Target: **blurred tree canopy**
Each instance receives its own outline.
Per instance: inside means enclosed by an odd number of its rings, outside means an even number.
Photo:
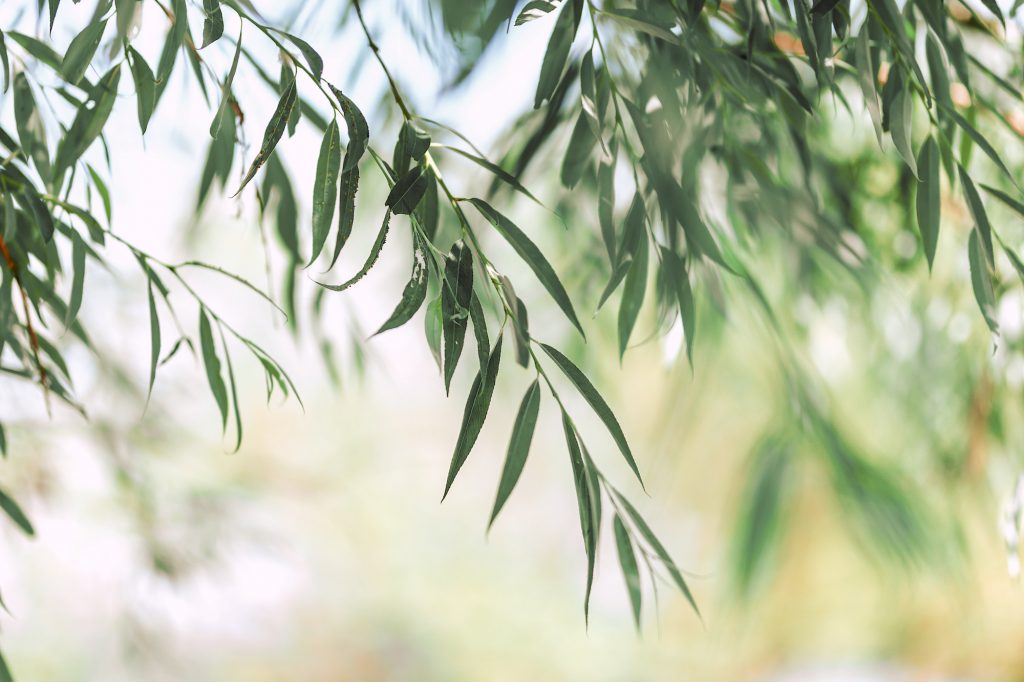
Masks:
[[[1020,355],[1020,334],[1000,336],[1000,313],[1024,280],[1020,139],[1024,136],[1020,0],[736,0],[415,1],[394,8],[380,0],[311,3],[303,18],[360,34],[366,59],[353,67],[384,75],[383,113],[370,121],[363,113],[375,103],[353,100],[288,13],[268,18],[249,0],[28,0],[5,3],[0,45],[3,90],[0,123],[0,370],[5,381],[35,384],[47,404],[61,402],[84,414],[63,356],[69,338],[100,356],[78,314],[84,304],[89,270],[107,267],[111,248],[129,252],[145,277],[151,347],[146,392],[159,391],[159,368],[179,352],[200,357],[213,403],[237,447],[244,437],[233,363],[249,357],[265,373],[267,393],[300,398],[286,368],[198,294],[189,277],[205,269],[278,310],[294,335],[311,334],[325,296],[360,296],[359,281],[383,258],[410,261],[410,278],[393,310],[382,310],[379,334],[419,319],[448,389],[460,360],[475,373],[447,476],[446,495],[470,455],[501,377],[516,362],[536,374],[518,409],[490,521],[498,515],[523,471],[540,409],[561,411],[587,565],[585,611],[601,534],[615,545],[638,626],[644,597],[640,582],[672,584],[697,608],[682,572],[622,490],[598,469],[561,395],[574,391],[595,412],[641,486],[641,471],[619,422],[588,368],[583,307],[615,306],[618,357],[640,340],[637,323],[653,310],[656,335],[682,329],[682,353],[694,365],[739,305],[753,313],[784,382],[773,422],[753,453],[733,540],[732,573],[739,593],[750,594],[785,526],[787,488],[803,461],[823,468],[847,519],[865,544],[906,565],[949,558],[951,539],[935,525],[923,487],[862,452],[831,408],[827,393],[804,357],[810,329],[798,303],[844,299],[846,316],[865,316],[873,290],[891,278],[935,278],[953,305],[974,310],[979,362],[995,347]],[[255,203],[274,240],[267,247],[286,259],[277,296],[214,264],[162,260],[119,235],[108,178],[127,170],[111,165],[106,128],[113,108],[135,106],[140,133],[154,135],[149,123],[176,71],[208,101],[209,135],[195,212],[216,193]],[[532,104],[499,136],[499,152],[491,158],[460,133],[420,110],[403,88],[403,55],[383,52],[375,40],[380,26],[397,23],[445,73],[445,89],[459,88],[500,40],[515,45],[517,27],[533,22],[550,27]],[[957,357],[934,352],[925,378],[905,366],[874,366],[934,430],[933,464],[948,472],[977,465],[975,439],[1013,440],[1003,423],[1016,398],[999,354],[977,376]],[[555,182],[565,271],[556,270],[533,230],[515,223],[513,202],[538,200],[536,185]],[[504,240],[562,314],[554,329],[530,326],[529,305],[487,245]],[[958,409],[981,411],[969,434],[956,431],[925,407],[921,391],[966,381],[974,388]],[[322,136],[313,187],[297,187],[282,154],[299,125]],[[332,272],[355,229],[377,233],[363,265],[353,276]],[[446,178],[446,168],[468,164],[487,180],[481,196],[466,196]],[[146,55],[132,43],[145,22],[165,34],[160,52]],[[0,508],[29,535],[34,531],[12,491],[0,491]],[[362,199],[360,176],[380,178],[389,188],[383,203]],[[248,101],[260,88],[278,101],[267,117],[248,115]],[[409,232],[412,253],[384,253],[389,232]],[[1017,549],[1019,502],[1004,527],[1009,548]],[[851,138],[869,125],[878,144],[851,150]],[[252,44],[277,50],[280,64],[262,62]],[[308,276],[314,262],[329,274]]]

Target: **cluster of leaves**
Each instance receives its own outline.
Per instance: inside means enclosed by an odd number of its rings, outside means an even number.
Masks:
[[[38,383],[46,394],[76,405],[65,364],[50,337],[52,327],[67,329],[90,348],[89,336],[78,321],[87,264],[101,265],[108,241],[131,251],[146,277],[152,340],[150,390],[159,367],[184,347],[201,357],[225,430],[232,415],[238,443],[243,432],[228,341],[252,354],[266,373],[268,391],[296,392],[283,369],[257,344],[241,334],[199,297],[184,275],[190,268],[210,268],[269,300],[258,288],[230,273],[194,261],[170,264],[138,249],[111,231],[111,196],[95,161],[127,62],[143,134],[182,53],[213,110],[197,212],[214,190],[227,188],[242,150],[243,104],[235,76],[250,73],[280,97],[259,146],[232,194],[254,187],[263,220],[271,221],[288,260],[281,306],[295,330],[298,273],[324,259],[332,270],[357,226],[356,208],[384,213],[363,267],[340,283],[321,282],[317,298],[352,288],[377,264],[396,216],[405,216],[412,237],[411,274],[399,301],[376,333],[401,327],[424,308],[425,335],[449,391],[471,325],[478,363],[445,486],[446,496],[481,432],[499,375],[504,332],[512,338],[515,362],[537,374],[519,408],[491,517],[492,523],[514,489],[525,464],[545,388],[563,417],[588,565],[588,602],[604,508],[613,509],[613,534],[638,624],[641,600],[638,552],[653,581],[660,570],[693,602],[688,586],[664,547],[635,509],[596,467],[551,378],[555,367],[598,415],[638,481],[641,472],[613,411],[584,372],[562,352],[533,338],[526,305],[501,266],[487,258],[483,229],[510,244],[579,335],[585,333],[571,297],[547,257],[524,230],[491,204],[502,187],[540,204],[521,179],[569,131],[558,173],[565,188],[595,199],[603,290],[595,306],[598,310],[618,292],[618,355],[626,353],[646,303],[654,297],[659,330],[680,320],[692,364],[700,296],[724,308],[724,282],[735,282],[754,299],[771,328],[783,335],[751,264],[769,239],[809,261],[824,257],[854,272],[864,266],[863,240],[849,219],[850,199],[826,157],[808,142],[830,107],[841,106],[858,119],[866,109],[881,145],[894,147],[910,175],[923,254],[930,268],[936,256],[945,187],[958,187],[975,224],[965,244],[975,299],[994,334],[998,250],[1024,278],[1024,263],[987,218],[992,198],[1024,215],[1024,195],[987,128],[993,122],[1020,138],[1007,104],[1019,101],[1020,66],[1006,40],[1006,17],[997,3],[872,0],[685,0],[485,2],[473,14],[452,10],[454,3],[437,0],[444,27],[478,56],[507,27],[547,21],[552,27],[539,74],[534,106],[512,126],[508,152],[496,163],[451,128],[415,113],[371,34],[358,0],[353,15],[388,84],[387,96],[402,118],[390,159],[371,144],[369,124],[357,104],[325,77],[321,55],[300,37],[271,26],[248,0],[203,0],[201,45],[194,43],[186,0],[98,0],[89,22],[60,55],[48,42],[5,27],[0,39],[5,94],[11,91],[16,136],[0,128],[0,199],[3,205],[0,331],[5,374]],[[788,382],[815,448],[828,452],[837,487],[902,556],[914,555],[920,522],[895,483],[855,454],[803,388],[803,379]],[[322,134],[308,231],[278,145],[303,122]],[[758,451],[747,519],[773,519],[764,509],[779,497],[791,438],[769,437]],[[474,163],[494,182],[486,196],[467,198],[452,191],[437,159],[446,153]],[[169,24],[154,71],[131,42],[145,7]],[[225,24],[225,11],[283,55],[276,78]],[[382,207],[359,202],[360,173],[375,167],[390,189]],[[197,310],[196,332],[187,334],[172,303],[171,288],[181,292]],[[744,530],[746,552],[757,557],[765,543],[767,525]],[[202,55],[226,46],[232,56],[228,71],[218,75]],[[992,49],[1007,59],[1007,73],[997,73],[976,55]],[[178,338],[165,355],[160,333],[167,318],[173,320]],[[49,0],[44,9],[50,28],[59,18],[60,1]],[[971,164],[977,148],[987,165]],[[577,224],[573,238],[589,238]]]

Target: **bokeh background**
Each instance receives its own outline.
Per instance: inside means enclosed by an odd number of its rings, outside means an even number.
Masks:
[[[604,542],[588,625],[582,610],[585,564],[568,461],[557,415],[546,402],[520,486],[489,534],[485,528],[516,406],[532,375],[517,369],[504,372],[478,445],[445,504],[439,502],[471,375],[462,367],[449,398],[423,337],[422,319],[366,342],[397,300],[408,269],[408,235],[396,229],[377,268],[352,291],[326,297],[314,332],[294,338],[273,311],[244,289],[198,272],[190,280],[238,328],[261,340],[296,380],[304,402],[265,402],[260,368],[237,360],[246,433],[240,452],[224,437],[198,360],[183,352],[161,369],[152,403],[144,410],[149,344],[144,281],[128,253],[109,248],[112,272],[91,271],[82,314],[111,364],[72,347],[68,355],[80,400],[91,407],[89,421],[60,407],[48,418],[37,390],[0,381],[0,409],[11,440],[0,481],[20,496],[38,531],[34,541],[0,525],[0,589],[11,614],[0,614],[5,656],[22,680],[1024,680],[1024,594],[1008,573],[998,513],[1017,476],[1015,402],[998,415],[999,443],[987,443],[992,376],[1020,396],[1024,360],[1012,349],[1024,330],[1020,297],[1006,296],[998,312],[1006,343],[995,349],[972,303],[967,268],[952,245],[966,235],[967,212],[950,199],[936,272],[929,278],[905,215],[894,162],[878,153],[869,125],[837,115],[822,135],[859,183],[865,211],[894,267],[866,292],[850,281],[825,299],[800,290],[784,264],[764,258],[770,295],[806,332],[793,349],[819,377],[846,436],[924,491],[942,558],[900,567],[851,531],[824,471],[808,456],[786,490],[786,526],[751,597],[741,600],[731,588],[731,545],[750,467],[748,454],[787,399],[772,344],[752,306],[740,303],[723,312],[705,298],[693,370],[680,353],[681,333],[655,334],[654,311],[645,311],[646,337],[617,362],[611,308],[587,320],[588,346],[575,342],[537,288],[524,287],[535,329],[572,348],[616,410],[648,482],[648,496],[632,483],[609,440],[588,442],[601,467],[620,482],[683,568],[703,610],[702,622],[668,586],[647,590],[642,634],[635,631],[612,543]],[[197,257],[274,289],[275,256],[265,254],[254,200],[218,195],[195,217],[196,189],[211,110],[179,67],[144,141],[136,129],[134,106],[118,107],[110,131],[115,231],[165,260]],[[530,104],[550,21],[538,21],[499,36],[462,85],[446,88],[450,73],[410,36],[418,4],[379,0],[368,14],[385,56],[418,112],[450,124],[497,158],[508,128]],[[366,59],[361,35],[326,3],[256,3],[270,15],[286,18],[321,52],[328,73],[368,111],[372,135],[391,140],[398,121],[383,101],[383,75]],[[573,269],[573,249],[597,227],[565,230],[550,212],[507,196],[502,205],[551,255],[582,310],[593,310],[600,287]],[[385,194],[378,180],[365,188],[355,234],[334,274],[356,271],[380,220],[371,202]],[[281,145],[297,188],[310,188],[320,139],[306,125]],[[254,82],[246,95],[249,138],[258,138],[276,97]],[[485,191],[489,181],[478,168],[447,157],[445,169],[462,195]],[[526,183],[553,207],[565,200],[551,164],[539,164]],[[162,31],[149,7],[136,46],[146,54],[158,52]],[[92,9],[68,6],[53,40],[63,45]],[[602,432],[583,404],[569,403],[589,434]],[[273,64],[274,51],[254,38],[251,48]],[[223,70],[231,58],[226,47],[208,58]],[[0,18],[8,21],[18,3],[2,3]],[[335,363],[324,362],[322,345],[329,344]]]

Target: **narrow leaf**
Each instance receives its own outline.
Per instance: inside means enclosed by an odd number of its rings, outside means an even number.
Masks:
[[[516,417],[496,498],[488,526],[488,530],[517,484],[525,464],[529,451],[538,416],[540,400],[540,386],[538,378],[529,387],[521,403]]]
[[[639,573],[637,561],[629,534],[620,517],[617,513],[615,514],[613,524],[618,556],[629,594],[633,614],[636,627],[640,630],[640,625],[642,598]]]

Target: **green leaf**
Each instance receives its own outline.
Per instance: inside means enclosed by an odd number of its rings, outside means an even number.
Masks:
[[[0,654],[0,682],[14,682],[14,678],[2,654]]]
[[[519,407],[508,448],[495,502],[488,525],[489,529],[517,484],[526,462],[538,416],[540,400],[540,388],[539,379],[535,379],[528,389]]]
[[[975,144],[984,151],[987,156],[997,165],[1016,187],[1020,187],[1015,176],[1004,163],[996,151],[988,141],[961,115],[952,107],[947,108],[943,106],[941,101],[938,101],[940,105]]]
[[[133,79],[136,90],[138,119],[142,133],[146,132],[149,121],[155,108],[156,100],[156,84],[154,74],[142,55],[129,45],[126,50]]]
[[[201,352],[210,390],[216,402],[222,418],[222,429],[226,429],[228,402],[227,391],[222,374],[221,363],[217,353],[210,323],[205,308],[200,307],[199,328]]]
[[[302,39],[296,36],[274,28],[268,27],[284,36],[298,48],[317,82],[321,81],[324,66],[323,59],[315,49],[308,43]]]
[[[339,200],[338,232],[331,264],[329,269],[333,267],[337,261],[344,246],[351,234],[354,223],[355,205],[355,200],[358,189],[359,179],[359,171],[358,166],[352,166],[349,170],[343,171],[341,177]],[[343,165],[347,165],[348,151]]]
[[[571,419],[563,408],[561,412],[564,433],[572,467],[585,552],[587,557],[587,576],[584,606],[585,620],[589,620],[589,602],[593,584],[600,520],[600,487],[592,485],[594,477],[590,476]],[[595,509],[595,499],[598,505]]]
[[[866,106],[869,112],[879,145],[882,143],[881,109],[878,97],[877,86],[877,69],[872,57],[867,24],[861,28],[855,44],[855,59],[858,72],[858,80]]]
[[[35,38],[16,31],[8,31],[8,35],[19,45],[33,57],[60,74],[62,58],[54,49],[47,44]]]
[[[669,279],[673,286],[680,312],[686,343],[688,359],[692,369],[692,359],[693,347],[696,331],[696,309],[688,274],[682,259],[674,252],[664,247],[660,247],[662,255],[663,266]]]
[[[590,129],[585,112],[581,112],[574,126],[562,163],[560,177],[563,186],[571,190],[577,184],[587,170],[592,152],[597,140]]]
[[[992,229],[983,204],[973,182],[962,165],[958,164],[958,171],[963,191],[968,207],[981,238],[984,252],[990,267],[994,267],[994,257]]]
[[[450,388],[450,382],[461,355],[468,324],[473,286],[473,259],[471,249],[460,240],[454,243],[445,260],[445,270],[441,296],[443,333],[444,337],[443,369],[446,394]]]
[[[348,131],[349,141],[346,153],[343,170],[347,171],[356,166],[364,153],[368,144],[369,136],[368,126],[365,118],[355,103],[334,86],[329,84],[330,89],[338,100],[341,107]]]
[[[224,29],[224,20],[219,0],[203,0],[203,5],[205,14],[203,32],[203,42],[200,49],[205,48],[217,40],[223,35]]]
[[[244,188],[252,179],[273,151],[280,140],[287,125],[288,120],[295,106],[297,96],[296,79],[292,79],[281,98],[265,130],[263,141],[260,149],[245,175],[238,189],[233,197],[238,196]]]
[[[0,490],[0,507],[15,524],[27,535],[31,537],[35,535],[34,529],[30,521],[16,501],[13,499],[2,490]]]
[[[633,614],[636,627],[640,630],[640,625],[642,598],[639,573],[637,561],[629,534],[619,515],[615,514],[613,524],[618,556],[629,594]]]
[[[545,16],[552,11],[557,9],[558,5],[548,0],[530,0],[523,8],[517,16],[514,25],[519,26],[526,23]]]
[[[330,290],[339,292],[347,289],[355,284],[363,278],[372,268],[376,263],[387,238],[390,224],[391,212],[387,211],[376,239],[365,262],[362,267],[353,277],[341,284],[335,285],[319,282],[315,282],[320,286]]]
[[[224,351],[227,368],[228,384],[231,402],[231,406],[234,416],[236,435],[236,442],[233,452],[237,452],[240,448],[243,436],[243,429],[238,401],[238,394],[231,356],[224,338],[223,330],[221,328],[221,340]]]
[[[89,102],[80,108],[68,131],[58,145],[53,170],[53,178],[62,178],[65,171],[70,169],[100,135],[104,128],[116,100],[120,74],[120,65],[116,65],[101,78],[90,92]]]
[[[386,322],[377,330],[376,334],[400,327],[410,320],[422,305],[426,297],[428,280],[428,271],[426,262],[427,254],[426,249],[420,237],[416,236],[414,240],[413,261],[412,271],[410,278],[403,291],[400,301]]]
[[[452,151],[470,160],[489,171],[502,181],[509,185],[514,189],[530,199],[539,205],[543,206],[539,199],[526,188],[517,178],[507,171],[496,164],[484,158],[455,147],[443,144],[434,144],[436,148],[444,149]]]
[[[76,232],[72,232],[72,266],[73,274],[72,283],[67,310],[64,321],[65,328],[70,328],[76,319],[82,303],[86,270],[86,263],[87,247],[81,236]]]
[[[313,241],[310,263],[314,262],[320,254],[325,244],[333,222],[335,207],[338,197],[338,182],[341,163],[340,131],[336,119],[330,123],[323,137],[316,168],[312,209]]]
[[[579,22],[578,7],[582,7],[582,3],[566,2],[559,13],[543,59],[535,99],[534,109],[538,109],[544,101],[551,98],[560,80],[568,59],[569,53]]]
[[[644,300],[647,283],[648,259],[648,247],[646,237],[636,250],[626,277],[622,299],[620,304],[618,320],[618,328],[620,361],[624,354]]]
[[[482,368],[478,373],[471,387],[464,410],[463,420],[449,469],[442,501],[446,498],[456,477],[469,455],[479,435],[487,415],[494,389],[500,362],[502,343],[500,335],[489,355],[489,361],[485,372]]]
[[[677,587],[687,600],[696,613],[700,615],[697,605],[681,572],[667,551],[647,523],[628,499],[616,490],[615,494],[624,509],[636,528],[664,565]]]
[[[616,262],[616,237],[613,219],[614,215],[615,194],[614,177],[615,168],[614,159],[615,155],[612,151],[610,161],[600,163],[597,176],[598,180],[598,215],[601,234],[611,264]]]
[[[217,139],[220,130],[222,118],[228,110],[231,97],[231,89],[236,73],[242,46],[242,32],[240,26],[239,36],[236,42],[236,48],[231,65],[222,85],[221,92],[221,100],[214,118],[211,123],[210,132],[211,138]],[[233,116],[233,112],[227,115]]]
[[[515,224],[484,201],[479,199],[470,199],[471,202],[513,248],[531,269],[565,315],[581,334],[585,336],[569,296],[551,266],[538,247]]]
[[[441,347],[442,339],[442,321],[441,298],[439,295],[429,303],[425,311],[424,322],[424,331],[428,346],[440,371],[442,367]]]
[[[921,173],[916,200],[916,209],[918,224],[922,239],[922,243],[930,271],[933,265],[940,225],[941,205],[941,188],[939,170],[939,154],[937,146],[933,138],[929,136],[920,150],[917,165]]]
[[[627,28],[641,32],[672,44],[679,44],[679,38],[672,33],[669,26],[656,24],[646,20],[646,15],[640,10],[620,9],[612,11],[606,8],[599,11],[601,15],[609,18]]]
[[[913,94],[908,85],[899,89],[894,98],[892,107],[893,113],[891,135],[894,145],[916,178],[918,176],[918,170],[912,146],[912,130]]]
[[[998,334],[998,326],[995,319],[995,297],[992,280],[992,274],[989,266],[988,255],[983,252],[984,248],[981,244],[981,240],[977,229],[973,229],[970,234],[969,243],[969,259],[972,287],[977,303],[988,327],[993,334]]]
[[[150,367],[147,391],[146,403],[148,404],[150,398],[154,387],[157,368],[160,362],[161,342],[161,333],[159,317],[155,298],[153,294],[153,285],[152,280],[149,280],[147,289],[149,310],[151,345],[150,360]]]
[[[393,157],[393,170],[400,176],[407,173],[411,162],[419,162],[430,147],[431,141],[429,135],[419,129],[409,121],[405,121],[400,130]]]
[[[981,184],[981,187],[1022,216],[1024,216],[1024,203],[1021,202],[1011,197],[1001,190],[985,184]]]
[[[2,69],[4,84],[2,92],[5,93],[8,91],[10,84],[10,72],[9,57],[3,31],[0,31],[0,65],[2,65]]]
[[[385,201],[385,205],[389,207],[394,213],[405,215],[411,214],[425,194],[428,182],[428,178],[424,175],[422,167],[418,165],[413,167],[395,183]]]
[[[591,382],[576,365],[558,350],[546,344],[540,343],[541,347],[545,352],[558,366],[561,371],[567,376],[594,411],[602,420],[629,466],[636,476],[643,488],[643,482],[638,467],[619,424],[611,409]]]
[[[61,64],[61,75],[65,81],[74,84],[81,80],[92,60],[99,45],[106,26],[106,19],[91,22],[71,42]]]
[[[45,128],[30,86],[24,72],[19,71],[15,76],[13,93],[15,122],[22,149],[28,157],[33,162],[41,177],[47,180],[50,174],[50,166],[46,143]]]

